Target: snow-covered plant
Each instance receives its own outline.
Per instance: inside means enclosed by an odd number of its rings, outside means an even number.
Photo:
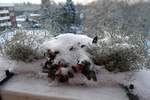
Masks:
[[[90,47],[89,47],[88,51],[91,55],[91,57],[96,65],[104,65],[107,70],[111,72],[122,72],[138,70],[142,69],[150,66],[144,66],[145,61],[146,57],[145,57],[146,52],[146,48],[144,44],[144,40],[143,42],[140,35],[138,39],[139,40],[133,40],[138,38],[134,37],[133,39],[133,37],[131,38],[128,36],[123,36],[115,34],[107,33],[109,32],[104,32],[105,34],[104,38],[100,39],[99,39],[97,44],[94,44]]]
[[[11,39],[6,41],[4,44],[4,49],[6,56],[10,57],[11,59],[24,61],[27,62],[33,61],[34,59],[38,59],[42,57],[43,55],[39,53],[39,47],[48,36],[49,38],[49,35],[46,31],[45,33],[43,32],[40,33],[31,31],[19,30],[20,31],[16,31],[16,32],[12,37]]]
[[[7,47],[5,51],[6,51],[6,55],[8,55],[11,59],[25,61],[25,62],[29,62],[33,60],[34,59],[38,59],[39,58],[39,54],[38,56],[37,54],[31,47],[19,44],[20,43],[16,43],[12,45],[11,45],[8,47]]]
[[[49,41],[45,43],[43,47],[47,50],[48,59],[46,62],[44,68],[43,66],[44,72],[46,68],[48,73],[49,78],[53,80],[57,80],[60,82],[65,82],[72,78],[77,74],[81,74],[85,76],[88,80],[92,80],[97,81],[96,72],[101,72],[102,65],[103,67],[104,65],[104,69],[111,73],[124,72],[130,72],[139,70],[143,68],[145,68],[146,67],[142,65],[145,60],[144,51],[142,47],[142,41],[139,46],[138,43],[136,44],[133,43],[128,36],[113,35],[107,32],[105,32],[105,38],[101,39],[95,38],[94,39],[92,44],[92,39],[84,35],[64,34],[60,35]]]
[[[47,55],[48,59],[45,64],[44,69],[45,70],[46,68],[48,73],[49,78],[53,80],[57,80],[61,82],[65,82],[69,80],[69,78],[73,78],[74,76],[74,74],[82,73],[84,75],[89,79],[97,80],[96,79],[93,69],[92,71],[92,64],[93,64],[88,56],[88,55],[85,50],[85,49],[88,45],[92,43],[92,39],[88,37],[85,35],[66,34],[63,34],[58,36],[57,36],[51,40],[44,43],[44,44],[42,47],[43,49],[44,47],[47,52]],[[85,66],[87,67],[84,67]]]

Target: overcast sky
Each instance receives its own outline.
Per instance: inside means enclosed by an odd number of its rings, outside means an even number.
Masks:
[[[0,0],[0,3],[16,3],[29,2],[39,4],[41,3],[41,0]],[[85,4],[93,1],[95,0],[72,0],[76,3],[80,3]],[[67,1],[65,0],[55,0],[53,1],[60,2]]]

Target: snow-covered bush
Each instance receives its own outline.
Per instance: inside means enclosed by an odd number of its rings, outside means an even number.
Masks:
[[[91,45],[88,49],[88,53],[91,54],[91,57],[96,65],[105,65],[105,67],[108,71],[113,72],[118,72],[135,71],[140,70],[146,67],[148,68],[149,66],[144,65],[146,62],[146,55],[145,55],[147,51],[146,47],[141,39],[137,40],[132,40],[134,39],[128,36],[124,36],[124,37],[120,35],[108,33],[109,32],[104,32],[105,34],[104,38],[98,40],[98,41],[95,45]],[[140,35],[139,37],[141,37]],[[136,38],[135,36],[134,38]]]
[[[36,31],[37,32],[32,31],[18,30],[12,37],[10,40],[6,40],[3,46],[4,51],[6,55],[7,56],[14,60],[20,60],[26,62],[30,62],[34,60],[34,59],[38,59],[43,57],[44,55],[39,52],[39,47],[43,42],[45,39],[49,38],[49,34],[43,32],[43,33],[38,32]]]
[[[11,45],[7,47],[6,46],[5,52],[6,50],[6,55],[8,55],[11,59],[25,61],[25,62],[29,62],[33,60],[33,59],[37,59],[41,56],[39,55],[35,52],[36,51],[31,48],[31,47],[24,45],[23,45],[19,43],[14,43],[16,44]]]

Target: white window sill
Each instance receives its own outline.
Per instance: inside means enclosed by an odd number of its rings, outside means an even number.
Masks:
[[[124,91],[119,88],[115,87],[102,87],[96,88],[92,87],[74,86],[66,86],[50,87],[49,88],[48,83],[46,80],[40,79],[33,79],[28,77],[20,76],[14,76],[14,77],[1,87],[1,92],[2,100],[128,100],[128,98],[126,96]]]

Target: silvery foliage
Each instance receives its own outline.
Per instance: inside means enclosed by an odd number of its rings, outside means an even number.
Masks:
[[[47,31],[37,31],[31,30],[33,31],[23,30],[17,30],[13,36],[9,39],[6,39],[5,43],[3,45],[3,55],[6,56],[7,56],[14,60],[19,60],[27,62],[33,61],[34,59],[38,59],[44,56],[40,53],[40,48],[39,48],[40,46],[45,40],[50,38],[51,37]]]
[[[137,71],[143,69],[149,69],[149,66],[147,66],[147,55],[146,53],[147,49],[142,38],[141,37],[143,36],[138,35],[128,36],[124,36],[111,33],[109,33],[105,31],[104,38],[99,39],[97,44],[95,44],[91,45],[88,49],[88,51],[91,55],[91,57],[96,65],[104,65],[107,70],[111,72],[120,72],[133,71]]]

